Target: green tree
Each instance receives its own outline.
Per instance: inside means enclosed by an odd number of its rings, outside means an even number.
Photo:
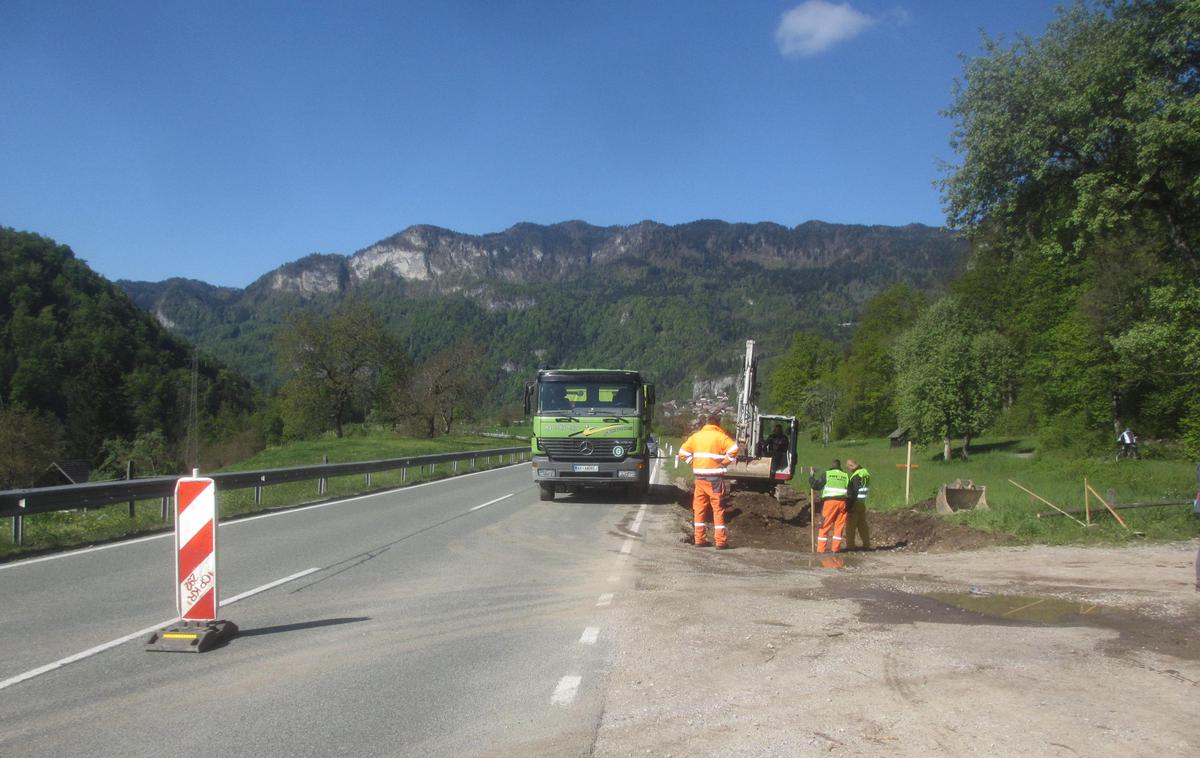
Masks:
[[[1199,269],[1200,214],[1200,130],[1200,5],[1193,0],[1108,0],[1104,2],[1079,2],[1064,10],[1039,40],[1021,36],[1010,48],[995,40],[985,40],[985,55],[968,61],[947,114],[956,122],[952,145],[963,157],[942,183],[950,224],[972,235],[991,234],[1014,241],[1022,252],[1062,259],[1084,254],[1092,242],[1134,227],[1159,236],[1175,258]]]
[[[298,312],[291,317],[278,339],[279,355],[292,376],[285,388],[285,422],[292,433],[311,433],[332,426],[339,439],[344,433],[344,425],[356,412],[361,413],[371,404],[381,372],[400,363],[402,354],[372,307],[361,301],[346,301],[327,317],[312,311]]]
[[[62,454],[64,448],[62,427],[54,416],[18,407],[0,407],[0,489],[8,489],[30,487],[44,470]]]
[[[407,381],[397,383],[393,388],[391,398],[392,414],[397,418],[407,418],[419,432],[428,437],[433,437],[438,433],[449,434],[455,421],[476,417],[480,409],[480,401],[491,383],[483,344],[469,338],[431,356],[413,370]]]
[[[838,384],[843,390],[844,397],[842,413],[847,431],[860,434],[886,434],[895,428],[895,369],[891,354],[891,347],[896,338],[912,325],[925,303],[925,297],[910,285],[902,283],[893,286],[867,301],[861,318],[856,328],[846,357],[837,368]]]
[[[963,457],[968,456],[970,439],[985,430],[998,414],[1009,391],[1013,361],[1011,350],[1003,337],[969,314],[955,298],[947,297],[935,303],[920,316],[912,328],[898,339],[893,348],[897,379],[897,412],[901,425],[909,427],[914,437],[921,440],[942,439],[944,459],[950,460],[952,438],[963,436]]]
[[[795,415],[803,415],[809,388],[815,383],[823,380],[830,384],[840,359],[840,349],[831,341],[816,334],[801,331],[793,335],[790,349],[768,377],[769,395],[772,407],[780,412]]]

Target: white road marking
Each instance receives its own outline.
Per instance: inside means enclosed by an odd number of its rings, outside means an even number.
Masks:
[[[552,696],[551,700],[552,704],[563,705],[569,705],[574,701],[580,684],[582,679],[580,676],[568,675],[561,678]]]
[[[644,503],[639,510],[631,526],[631,531],[639,534],[646,507]]]
[[[179,620],[178,616],[146,628],[31,670],[0,682],[0,690],[41,675],[116,647],[124,643],[147,635]],[[319,568],[311,568],[267,584],[220,602],[221,608],[249,597],[320,570]]]
[[[614,583],[619,581],[619,577],[614,575],[615,576],[609,576],[608,578],[608,582],[612,582]]]
[[[506,499],[512,497],[514,493],[510,493],[503,496],[484,503],[473,507],[468,510],[468,512],[473,512]]]
[[[581,644],[588,645],[592,645],[596,644],[600,630],[598,627],[586,627],[579,641]]]
[[[521,463],[459,475],[452,477],[355,497],[303,506],[299,506],[276,512],[219,523],[219,528],[224,529],[271,517],[290,515],[310,510],[318,509],[435,485],[442,484],[475,476],[491,473],[526,464]],[[0,571],[43,562],[133,545],[143,542],[174,537],[174,530],[164,533],[45,556],[0,564]]]
[[[630,555],[633,545],[633,539],[626,539],[621,548],[619,552],[623,555]]]
[[[318,567],[313,567],[261,586],[227,599],[221,601],[220,606],[221,608],[265,591],[308,575],[320,570]]]
[[[612,602],[614,597],[614,593],[603,593],[599,598],[596,604],[596,607],[604,607],[610,605]]]

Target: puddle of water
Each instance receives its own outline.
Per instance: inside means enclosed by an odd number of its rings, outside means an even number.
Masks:
[[[800,557],[797,564],[811,568],[819,568],[839,570],[848,566],[853,567],[862,564],[862,558],[857,556],[852,557],[842,554],[824,553],[826,554],[811,554]]]
[[[1048,597],[991,594],[981,595],[970,593],[952,593],[937,592],[923,594],[928,598],[966,610],[1001,619],[1049,624],[1085,623],[1099,616],[1111,614],[1112,610],[1099,605],[1069,601]]]

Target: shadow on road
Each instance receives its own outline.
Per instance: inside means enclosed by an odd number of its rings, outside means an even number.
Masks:
[[[250,629],[240,629],[237,637],[260,636],[330,626],[354,623],[370,620],[372,617],[344,617],[318,620]]]

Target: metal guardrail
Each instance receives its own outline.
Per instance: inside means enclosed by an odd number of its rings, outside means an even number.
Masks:
[[[119,480],[70,485],[0,491],[0,517],[13,517],[13,541],[20,545],[21,517],[29,515],[172,497],[179,476],[160,476],[129,480]],[[368,475],[378,472],[387,471],[508,456],[515,462],[530,451],[529,445],[522,446],[425,455],[383,460],[306,466],[261,470],[203,474],[214,480],[217,491],[265,487],[269,485],[320,479],[319,495],[325,492],[324,483],[328,478],[355,475]]]

